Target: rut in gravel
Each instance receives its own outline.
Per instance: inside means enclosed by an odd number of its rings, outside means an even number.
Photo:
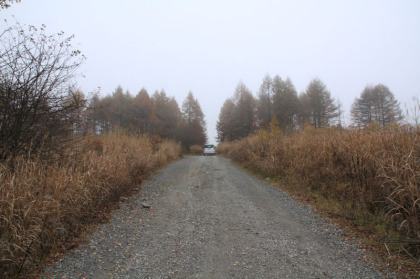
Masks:
[[[131,197],[114,212],[112,221],[99,227],[90,237],[90,242],[69,253],[54,266],[47,269],[45,273],[60,278],[272,278],[381,278],[394,275],[381,273],[375,269],[375,263],[366,260],[366,255],[359,249],[356,241],[349,242],[342,239],[339,229],[323,220],[307,206],[298,203],[281,190],[255,178],[235,166],[227,159],[216,156],[212,157],[189,157],[168,166],[144,183],[142,190]],[[148,210],[142,206],[144,202],[152,206]]]

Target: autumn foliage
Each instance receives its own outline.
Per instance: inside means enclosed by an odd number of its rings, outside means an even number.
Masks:
[[[179,141],[186,151],[191,146],[195,144],[204,145],[207,139],[206,130],[206,123],[198,100],[194,97],[192,92],[189,93],[184,102],[181,110],[174,97],[169,97],[164,90],[156,91],[150,96],[146,89],[141,89],[137,95],[132,96],[129,91],[124,92],[121,86],[118,86],[113,93],[103,98],[96,96],[92,99],[86,112],[86,128],[94,133],[110,133],[116,129],[121,129],[130,134],[145,134],[152,136]]]
[[[333,98],[326,85],[318,78],[312,79],[305,91],[298,94],[290,78],[283,79],[277,75],[272,78],[266,74],[257,93],[257,99],[253,96],[250,90],[241,82],[237,86],[233,96],[225,101],[220,111],[217,126],[218,142],[241,140],[261,129],[268,129],[274,118],[276,122],[276,126],[285,132],[299,131],[305,126],[311,126],[315,128],[343,127],[343,113],[341,103]],[[373,87],[369,85],[363,90],[360,97],[355,100],[352,106],[352,126],[360,128],[378,124],[383,127],[392,124],[400,124],[403,119],[402,112],[398,101],[388,87],[381,83]]]

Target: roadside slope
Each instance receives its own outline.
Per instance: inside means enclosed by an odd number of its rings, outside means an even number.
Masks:
[[[46,273],[61,278],[87,277],[92,278],[183,278],[187,277],[202,278],[382,278],[387,276],[374,270],[374,263],[366,262],[364,253],[357,248],[357,244],[343,241],[337,228],[325,222],[307,206],[299,204],[285,193],[253,177],[231,164],[229,160],[217,157],[189,157],[168,166],[146,182],[140,192],[121,205],[120,209],[115,211],[113,221],[100,227],[90,238],[90,242],[72,251],[53,267],[47,269]],[[145,201],[151,205],[151,209],[146,209],[141,206]]]

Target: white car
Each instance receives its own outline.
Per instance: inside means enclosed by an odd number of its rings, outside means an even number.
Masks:
[[[205,156],[208,155],[216,155],[215,149],[214,145],[210,144],[206,144],[204,147],[203,155]]]

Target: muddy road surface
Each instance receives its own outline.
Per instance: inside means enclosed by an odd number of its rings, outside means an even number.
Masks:
[[[227,159],[213,155],[213,157],[187,157],[168,166],[142,184],[142,189],[121,204],[120,208],[113,213],[113,220],[101,226],[89,236],[89,242],[71,251],[52,267],[47,268],[46,273],[57,278],[384,278],[391,275],[378,272],[373,264],[359,248],[357,242],[344,240],[338,228],[322,219],[307,206],[295,201],[284,192],[248,174],[234,165]]]

